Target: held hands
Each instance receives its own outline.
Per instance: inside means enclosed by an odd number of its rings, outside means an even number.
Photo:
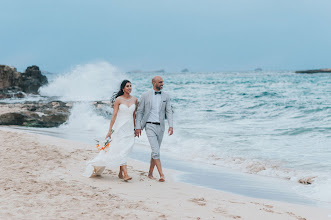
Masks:
[[[173,133],[173,127],[169,127],[168,132],[168,133],[170,137]]]
[[[141,129],[136,129],[135,132],[135,137],[137,137],[141,136]],[[168,133],[170,137],[173,133],[173,128],[171,127],[169,127]]]
[[[141,136],[141,129],[136,129],[135,132],[135,137],[137,137]]]

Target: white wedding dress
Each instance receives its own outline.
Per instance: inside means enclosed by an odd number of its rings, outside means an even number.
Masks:
[[[92,160],[87,163],[87,167],[83,175],[87,177],[92,177],[97,175],[101,175],[105,168],[109,168],[118,167],[122,165],[126,165],[127,159],[129,154],[132,150],[134,143],[134,130],[133,113],[136,107],[135,104],[131,104],[129,107],[124,104],[120,104],[116,119],[113,128],[114,132],[111,136],[111,141],[108,148],[106,152],[104,150],[100,151],[98,155]]]

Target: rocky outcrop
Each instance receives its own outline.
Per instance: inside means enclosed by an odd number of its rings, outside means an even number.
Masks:
[[[4,65],[0,65],[0,99],[6,98],[10,98],[14,97],[21,98],[25,96],[25,93],[37,94],[40,87],[48,83],[47,77],[41,74],[38,66],[32,66],[28,67],[24,73],[17,72],[16,68]]]
[[[20,113],[13,112],[11,113],[7,113],[0,115],[0,125],[23,125],[25,117],[24,115]]]
[[[56,127],[66,122],[69,118],[71,105],[60,101],[53,101],[48,103],[36,102],[14,103],[0,103],[0,125],[14,125],[38,127]],[[41,72],[38,66],[31,66],[26,69],[24,73],[20,73],[15,68],[4,65],[0,65],[0,99],[11,98],[15,97],[18,98],[24,98],[26,94],[37,94],[40,87],[48,83],[47,77],[41,74]]]
[[[331,69],[329,68],[325,68],[327,69],[322,69],[306,70],[297,71],[294,73],[306,73],[310,74],[317,73],[331,73]]]
[[[19,103],[11,104],[0,104],[0,110],[4,109],[0,115],[0,125],[17,125],[35,127],[56,127],[64,123],[68,120],[70,113],[71,104],[58,101],[54,101],[47,103],[27,103],[23,104]]]
[[[13,98],[23,98],[27,95],[21,91],[22,90],[17,87],[13,87],[10,89],[6,89],[0,90],[0,99]]]
[[[22,88],[23,92],[37,94],[40,87],[48,83],[46,76],[42,75],[40,70],[38,66],[33,65],[33,66],[28,67],[25,72],[21,75],[21,81],[19,85],[20,88]]]
[[[16,68],[4,65],[0,65],[0,90],[6,89],[19,86],[20,82],[21,73],[17,72],[17,70]]]

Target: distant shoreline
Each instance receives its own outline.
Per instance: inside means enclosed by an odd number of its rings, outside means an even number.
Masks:
[[[295,73],[306,73],[310,74],[317,73],[331,73],[331,68],[326,68],[328,69],[319,69],[305,70],[295,71]]]

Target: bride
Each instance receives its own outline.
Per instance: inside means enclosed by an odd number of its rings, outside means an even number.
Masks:
[[[84,176],[91,177],[101,175],[105,168],[112,168],[120,165],[120,170],[118,176],[122,180],[127,181],[132,179],[127,172],[127,164],[126,166],[128,155],[132,150],[134,143],[134,129],[135,113],[137,106],[137,98],[130,95],[132,89],[130,80],[124,80],[121,84],[120,90],[113,96],[112,101],[114,104],[114,109],[110,124],[109,130],[105,138],[111,138],[111,141],[107,150],[108,151],[101,150],[97,156],[92,160],[87,163],[87,167]]]

